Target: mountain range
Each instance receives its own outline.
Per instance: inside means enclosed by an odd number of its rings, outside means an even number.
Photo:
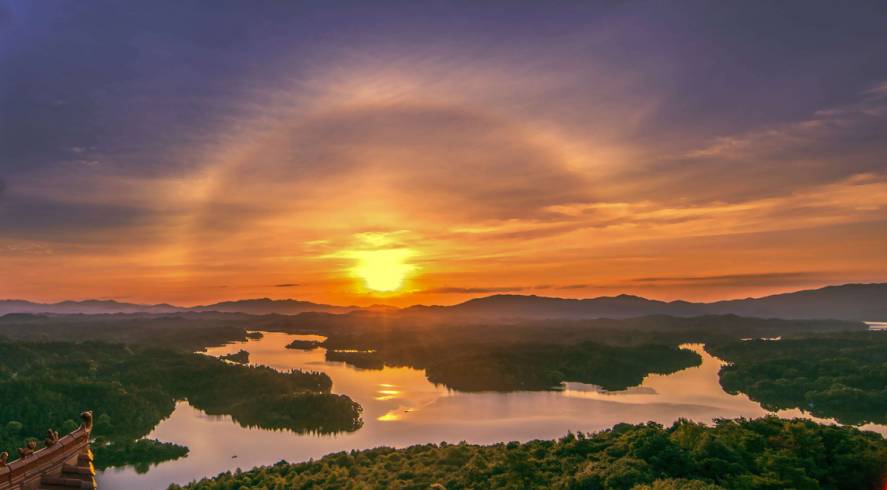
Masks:
[[[624,295],[586,299],[572,299],[519,295],[496,295],[473,299],[453,306],[415,306],[405,309],[409,311],[479,317],[522,318],[625,318],[652,315],[691,316],[718,314],[732,314],[751,317],[798,319],[815,318],[872,321],[882,321],[887,319],[887,283],[875,284],[848,284],[762,297],[704,303],[689,302],[680,300],[668,302],[653,300],[631,295]]]
[[[402,309],[375,306],[367,308],[321,304],[290,299],[274,300],[266,298],[229,301],[194,307],[181,307],[168,304],[155,304],[147,305],[105,300],[67,301],[45,304],[21,300],[0,300],[0,315],[10,313],[83,314],[141,313],[159,314],[210,311],[254,314],[276,314],[293,315],[307,312],[344,313],[356,311],[417,316],[447,316],[492,319],[515,319],[520,318],[539,319],[624,318],[651,315],[692,316],[715,314],[734,314],[742,316],[773,318],[824,318],[850,320],[887,321],[887,283],[848,284],[754,298],[720,301],[709,303],[678,301],[667,302],[630,295],[625,295],[579,299],[571,299],[530,295],[495,295],[477,298],[449,306],[433,306],[417,305]]]
[[[121,302],[110,300],[63,301],[56,303],[37,303],[24,300],[0,300],[0,315],[11,313],[52,314],[122,314],[143,313],[158,314],[213,311],[218,312],[256,314],[284,314],[289,315],[307,312],[346,313],[360,308],[358,307],[343,307],[290,299],[274,300],[266,298],[219,302],[208,305],[189,307],[183,307],[167,304],[141,304]]]

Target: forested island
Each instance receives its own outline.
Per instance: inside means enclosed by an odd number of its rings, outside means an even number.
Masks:
[[[331,362],[343,362],[355,367],[363,369],[382,369],[385,365],[385,360],[380,353],[374,350],[350,350],[328,349],[325,354],[325,360]]]
[[[462,391],[482,391],[545,390],[558,388],[566,381],[594,384],[608,390],[619,390],[640,384],[645,376],[652,373],[669,374],[701,363],[701,357],[694,352],[665,345],[613,346],[592,342],[584,342],[574,346],[524,344],[486,350],[449,351],[427,364],[426,371],[429,380]]]
[[[732,315],[681,318],[657,316],[618,320],[530,320],[508,323],[453,323],[417,322],[411,317],[355,313],[346,315],[306,314],[290,317],[271,316],[260,321],[277,320],[267,329],[304,334],[315,334],[327,337],[323,342],[309,341],[310,345],[326,347],[326,361],[345,362],[361,369],[381,369],[385,366],[406,366],[425,370],[429,381],[462,391],[557,390],[563,382],[572,381],[595,384],[609,390],[620,390],[639,384],[650,373],[667,374],[700,364],[699,355],[678,347],[687,342],[726,343],[748,337],[801,336],[822,332],[865,331],[866,325],[860,322],[742,318]],[[297,340],[292,343],[305,348],[305,341]]]
[[[321,341],[311,340],[300,340],[296,339],[298,340],[294,340],[285,347],[289,349],[300,350],[310,350],[316,348],[321,345]]]
[[[742,392],[769,409],[800,408],[816,416],[835,419],[844,424],[860,424],[868,422],[887,424],[887,332],[874,331],[823,335],[774,341],[756,340],[716,344],[709,347],[712,352],[733,363],[721,369],[720,378],[724,390],[734,393]]]
[[[249,364],[249,352],[242,349],[236,352],[220,356],[219,355],[219,359],[239,364]]]
[[[549,488],[614,490],[820,489],[872,490],[881,488],[887,465],[887,443],[880,435],[846,427],[823,425],[804,420],[786,420],[768,417],[754,420],[719,420],[713,427],[682,420],[667,428],[653,423],[637,425],[622,424],[596,434],[570,434],[557,440],[500,443],[488,446],[465,444],[424,444],[403,449],[381,448],[332,454],[317,461],[295,464],[280,463],[243,472],[226,473],[182,487],[173,484],[170,489],[208,490],[242,488],[359,488],[388,489],[393,488],[440,489]]]
[[[361,425],[361,407],[346,396],[330,394],[331,379],[323,373],[297,371],[282,373],[266,367],[250,367],[229,363],[204,355],[136,345],[127,346],[94,342],[76,343],[36,343],[0,341],[0,418],[5,423],[0,429],[0,450],[12,454],[29,439],[41,439],[50,427],[64,434],[76,427],[77,414],[88,408],[95,410],[94,447],[98,468],[128,464],[140,465],[183,456],[187,448],[142,439],[163,419],[171,414],[177,400],[183,400],[211,415],[229,415],[241,425],[304,432],[331,433],[357,430]]]
[[[289,348],[325,347],[327,361],[345,362],[367,370],[399,365],[425,370],[428,380],[461,391],[557,390],[564,381],[579,381],[615,391],[639,384],[649,373],[671,373],[700,363],[698,354],[678,347],[686,342],[703,342],[711,352],[734,363],[722,370],[722,383],[727,390],[746,393],[770,408],[800,407],[812,413],[852,424],[884,421],[883,368],[887,333],[871,333],[859,322],[739,318],[733,315],[681,318],[655,316],[621,320],[562,320],[444,324],[373,314],[306,314],[294,316],[193,313],[169,315],[78,315],[70,316],[8,315],[0,318],[0,366],[0,421],[0,450],[13,451],[30,438],[41,438],[49,427],[64,433],[75,426],[76,415],[86,408],[96,409],[95,448],[97,467],[131,465],[144,472],[151,464],[187,455],[188,448],[144,438],[160,420],[170,415],[180,399],[211,415],[229,415],[240,425],[305,432],[332,433],[361,427],[361,407],[346,396],[329,394],[332,381],[326,374],[309,372],[281,373],[266,367],[246,367],[250,355],[244,350],[222,357],[230,362],[194,353],[213,345],[261,337],[255,329],[324,336],[324,341],[295,341]],[[656,488],[686,488],[682,479],[701,480],[693,485],[719,485],[729,488],[780,488],[768,471],[748,462],[761,455],[728,456],[743,462],[734,480],[717,479],[705,472],[706,459],[695,449],[686,451],[696,473],[651,472],[638,481]],[[550,473],[539,485],[568,483],[579,488],[610,488],[607,477],[571,481],[588,466],[579,463]],[[242,475],[284,472],[282,479],[296,474],[313,475],[307,482],[340,478],[347,470],[328,464],[315,471],[313,465],[276,467]],[[862,440],[881,449],[876,437],[832,430],[797,422],[820,437],[840,437],[855,441],[846,452],[867,459],[871,447],[857,444]],[[547,442],[513,446],[464,447],[479,459],[514,458],[512,449],[536,450]],[[439,469],[419,470],[411,464],[391,474],[408,481],[440,481]],[[634,458],[606,460],[602,467],[647,472]],[[717,440],[734,452],[728,429],[719,427],[703,438]],[[378,487],[389,481],[357,472],[350,476]],[[366,452],[409,460],[412,450]],[[489,478],[505,478],[513,470],[500,467]],[[613,434],[587,437],[588,441],[609,441]],[[778,342],[739,339],[781,336]],[[654,429],[673,440],[676,429]],[[452,451],[448,446],[426,449],[435,453]],[[742,427],[752,432],[775,423]],[[764,452],[765,457],[783,457],[789,453]],[[800,472],[820,482],[820,475]],[[739,485],[752,480],[759,487]]]
[[[194,351],[231,342],[261,337],[261,333],[248,331],[250,315],[215,313],[207,313],[169,314],[162,315],[146,314],[51,315],[31,314],[9,314],[0,316],[0,338],[6,337],[10,340],[45,342],[82,342],[90,340],[113,343],[160,347],[186,351]]]

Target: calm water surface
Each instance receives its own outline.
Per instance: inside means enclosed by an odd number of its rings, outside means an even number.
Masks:
[[[276,431],[242,427],[227,416],[209,416],[184,401],[178,403],[173,414],[157,426],[148,437],[185,445],[191,449],[187,458],[163,463],[140,475],[131,468],[110,469],[97,476],[103,489],[157,489],[238,468],[246,469],[283,460],[296,462],[338,451],[370,448],[383,445],[401,447],[419,443],[465,441],[484,444],[505,441],[560,437],[568,431],[597,431],[621,422],[638,423],[652,420],[668,425],[680,417],[707,422],[722,417],[757,417],[769,413],[743,395],[729,395],[721,389],[717,373],[723,362],[705,352],[700,344],[683,345],[703,356],[703,365],[668,375],[649,375],[640,386],[617,392],[605,392],[594,386],[567,382],[562,392],[460,393],[429,383],[422,370],[387,367],[381,370],[364,370],[324,360],[325,348],[306,351],[285,349],[293,339],[324,340],[319,336],[265,332],[262,339],[234,343],[209,350],[208,354],[218,356],[243,349],[250,352],[250,362],[285,371],[296,368],[325,372],[333,379],[333,392],[346,394],[363,406],[364,427],[355,432],[333,435],[298,435],[288,431]],[[798,410],[778,411],[779,416],[792,417],[807,416]],[[864,427],[887,435],[887,426],[869,425]]]

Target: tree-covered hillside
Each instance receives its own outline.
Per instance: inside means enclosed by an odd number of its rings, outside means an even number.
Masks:
[[[865,330],[865,324],[854,322],[762,319],[737,317],[732,315],[680,318],[660,316],[621,320],[606,319],[575,321],[564,320],[524,321],[506,324],[463,323],[445,324],[363,313],[348,315],[301,315],[297,317],[277,318],[271,329],[323,335],[327,339],[320,343],[290,344],[304,348],[317,345],[327,348],[327,361],[345,362],[364,369],[380,369],[386,366],[407,366],[425,370],[430,381],[461,391],[478,391],[543,390],[555,388],[567,380],[595,384],[611,390],[624,389],[641,383],[645,376],[652,373],[666,374],[697,365],[701,360],[697,354],[677,347],[685,342],[724,343],[746,337],[800,336],[818,332]]]
[[[816,336],[800,339],[785,339],[773,342],[760,340],[713,345],[709,347],[712,352],[732,363],[721,370],[721,385],[729,392],[743,392],[770,409],[799,408],[821,417],[834,418],[843,423],[856,424],[870,422],[887,424],[887,332],[855,332]]]
[[[667,428],[651,423],[640,425],[621,424],[610,430],[589,435],[575,434],[556,440],[533,441],[523,444],[514,442],[483,446],[464,444],[425,444],[402,449],[381,448],[329,455],[317,461],[295,464],[281,463],[244,472],[226,473],[185,486],[190,490],[253,489],[500,489],[660,489],[708,490],[721,489],[840,489],[855,490],[880,489],[887,470],[887,443],[880,435],[847,427],[821,425],[808,421],[769,417],[753,420],[720,420],[712,427],[682,420]]]
[[[12,454],[30,438],[42,439],[50,427],[63,433],[75,429],[79,413],[88,409],[95,411],[95,448],[98,466],[143,462],[127,456],[182,456],[182,450],[150,442],[135,443],[171,414],[177,400],[187,400],[194,406],[210,414],[229,415],[240,424],[300,432],[311,431],[326,433],[355,430],[361,426],[360,406],[346,396],[330,394],[331,380],[326,374],[300,371],[281,373],[269,368],[237,365],[199,354],[143,347],[90,343],[0,343],[0,450]]]

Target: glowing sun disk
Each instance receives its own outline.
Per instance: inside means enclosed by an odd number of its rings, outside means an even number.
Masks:
[[[361,251],[352,254],[358,262],[351,271],[355,276],[362,279],[368,289],[380,292],[392,292],[401,288],[407,275],[416,269],[415,265],[406,263],[406,259],[415,254],[409,249],[387,249],[383,250]]]

